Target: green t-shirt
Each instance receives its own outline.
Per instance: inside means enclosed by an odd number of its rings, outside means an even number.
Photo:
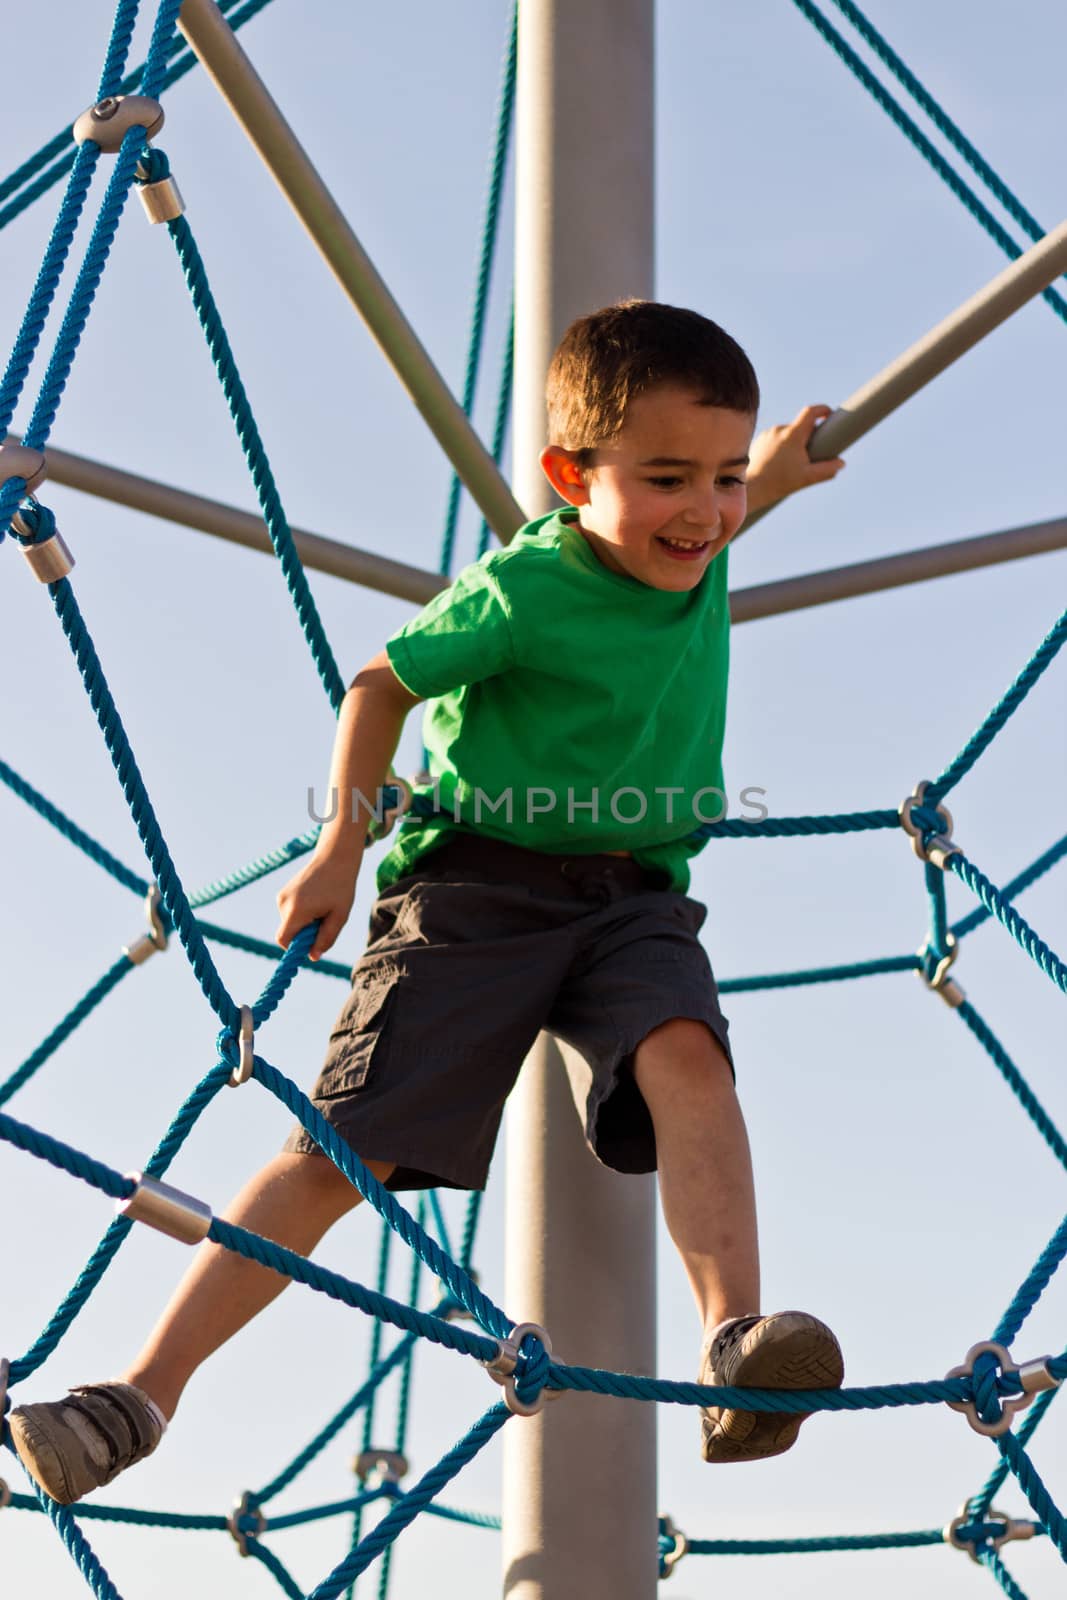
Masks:
[[[380,889],[412,871],[416,859],[460,828],[554,854],[629,851],[641,865],[665,871],[674,890],[688,888],[688,858],[702,847],[693,830],[725,813],[722,766],[729,645],[727,551],[720,553],[693,591],[665,592],[603,567],[576,526],[577,512],[565,510],[531,522],[506,546],[462,570],[453,583],[387,642],[394,673],[412,693],[429,701],[424,733],[433,785],[418,792],[437,798],[447,815],[406,819],[378,871]]]

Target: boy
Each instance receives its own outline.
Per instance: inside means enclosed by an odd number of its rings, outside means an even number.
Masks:
[[[314,1094],[317,1107],[391,1188],[483,1187],[504,1101],[538,1029],[547,1026],[582,1052],[592,1072],[585,1133],[599,1159],[623,1172],[658,1170],[665,1217],[690,1279],[704,1330],[700,1382],[800,1389],[841,1384],[844,1364],[832,1332],[800,1311],[761,1317],[752,1175],[723,1014],[698,932],[706,910],[685,895],[703,795],[720,792],[729,632],[725,550],[746,516],[746,468],[752,500],[763,505],[838,472],[843,462],[810,463],[806,445],[827,408],[812,407],[750,448],[760,393],[748,357],[725,332],[693,311],[630,301],[581,318],[566,333],[549,371],[546,475],[566,505],[463,573],[358,674],[342,706],[329,783],[340,800],[306,865],[279,895],[281,945],[317,919],[313,960],[330,949],[350,913],[368,825],[355,797],[374,796],[384,782],[408,711],[430,699],[426,738],[439,809],[427,819],[408,817],[380,869],[369,938]],[[76,1389],[66,1400],[13,1411],[11,1430],[23,1463],[54,1498],[68,1504],[153,1450],[197,1366],[280,1292],[285,1280],[212,1244],[204,1244],[151,1338],[122,1380]],[[305,1254],[360,1197],[301,1128],[230,1206],[228,1218]],[[703,1457],[710,1462],[763,1459],[792,1445],[802,1417],[711,1407],[702,1414]]]

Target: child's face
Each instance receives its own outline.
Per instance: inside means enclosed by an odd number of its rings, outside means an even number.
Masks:
[[[690,389],[664,386],[639,397],[631,404],[624,428],[616,439],[597,448],[593,467],[577,471],[573,453],[551,446],[542,463],[558,491],[580,510],[580,527],[593,551],[606,567],[660,590],[685,591],[697,586],[711,561],[738,532],[746,512],[745,474],[755,418],[749,414],[702,404]]]

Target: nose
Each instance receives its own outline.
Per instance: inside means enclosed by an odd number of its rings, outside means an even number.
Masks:
[[[718,529],[721,517],[718,495],[714,485],[694,487],[684,514],[684,521],[695,528],[714,533]]]

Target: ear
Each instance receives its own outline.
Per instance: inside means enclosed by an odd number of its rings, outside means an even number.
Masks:
[[[577,453],[556,445],[550,445],[540,455],[540,465],[553,488],[560,497],[573,506],[589,504],[589,494],[585,475],[578,464]]]

